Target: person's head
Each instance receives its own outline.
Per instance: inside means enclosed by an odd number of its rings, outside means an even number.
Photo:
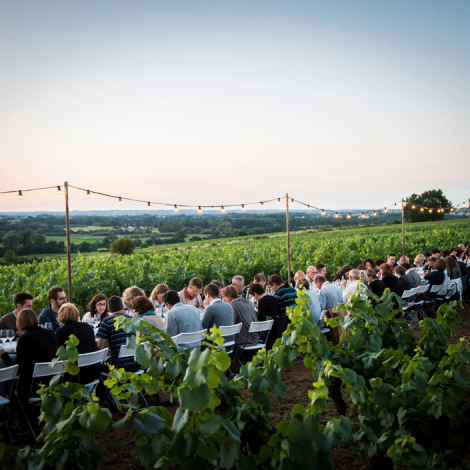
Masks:
[[[457,258],[461,258],[462,254],[465,251],[459,246],[458,246],[455,251],[456,251],[456,256]]]
[[[220,290],[218,286],[214,284],[210,283],[204,288],[204,294],[206,298],[210,301],[215,300],[213,299],[218,299],[220,294]]]
[[[426,250],[423,254],[423,255],[425,258],[426,259],[430,257],[432,255],[431,252],[427,251]]]
[[[169,310],[175,305],[181,301],[177,292],[173,290],[170,289],[163,294],[163,301]]]
[[[218,295],[221,299],[222,295],[222,291],[224,287],[224,283],[220,281],[216,280],[214,280],[210,283],[217,286],[219,290],[219,293]]]
[[[432,269],[435,269],[435,266],[434,266],[437,260],[437,259],[431,256],[432,257],[428,258],[427,263]]]
[[[60,308],[63,304],[67,302],[67,296],[64,291],[62,287],[58,286],[53,286],[48,292],[47,296],[53,311],[58,312]]]
[[[457,247],[453,248],[451,248],[450,251],[450,256],[457,256]]]
[[[356,269],[360,271],[366,270],[366,268],[364,264],[359,264],[361,265],[358,265]]]
[[[304,278],[303,278],[298,281],[298,288],[300,289],[309,290],[310,286],[308,279]]]
[[[124,306],[122,298],[118,296],[111,296],[108,300],[108,311],[111,315],[112,314],[119,312],[124,311]]]
[[[267,282],[269,287],[275,292],[283,285],[283,281],[281,277],[280,276],[276,274],[271,274],[273,275],[270,275]]]
[[[188,290],[192,297],[196,297],[202,292],[203,284],[201,279],[196,277],[191,279],[188,286]]]
[[[394,270],[398,277],[400,277],[406,273],[406,269],[401,265],[395,267]]]
[[[232,301],[238,298],[239,291],[232,285],[225,287],[222,291],[222,297],[224,301],[230,304],[232,303]]]
[[[78,322],[80,318],[79,312],[76,306],[72,303],[67,302],[62,305],[58,313],[58,319],[61,324],[64,325],[71,323]]]
[[[18,330],[24,331],[38,326],[38,317],[36,313],[31,309],[22,309],[17,315],[17,326]]]
[[[379,268],[382,274],[382,277],[387,276],[392,276],[393,274],[392,268],[391,268],[390,264],[386,263],[383,263]]]
[[[321,290],[322,287],[325,282],[327,282],[327,280],[325,276],[318,274],[317,274],[314,279],[314,283],[317,288]]]
[[[299,281],[306,278],[305,274],[301,271],[297,271],[294,277],[294,281],[296,284],[297,285]]]
[[[337,273],[346,279],[349,279],[349,275],[350,271],[354,268],[350,265],[344,265]]]
[[[236,289],[238,293],[243,289],[244,285],[244,278],[241,276],[237,275],[232,278],[232,287],[233,285]]]
[[[444,272],[445,271],[447,267],[446,260],[441,258],[434,263],[434,269],[437,270]]]
[[[437,259],[441,258],[440,257],[440,250],[436,249],[433,249],[431,252],[432,257],[436,258]]]
[[[313,282],[313,281],[315,277],[318,273],[317,268],[314,266],[308,266],[306,274],[309,279]]]
[[[406,269],[404,270],[407,270],[411,268],[411,265],[408,263],[404,263],[400,265],[402,266]]]
[[[426,259],[426,258],[424,254],[419,254],[415,257],[414,262],[415,264],[419,266],[423,266]]]
[[[375,261],[371,258],[365,258],[362,264],[364,265],[366,269],[374,269],[375,265]]]
[[[381,258],[379,258],[375,260],[375,267],[379,269],[380,269],[380,266],[385,263],[385,260]]]
[[[460,244],[456,247],[459,248],[463,251],[461,252],[464,252],[466,251],[466,249],[464,244]]]
[[[326,265],[325,265],[321,263],[317,263],[315,266],[317,270],[317,273],[320,274],[324,276],[326,275],[326,271],[327,269]]]
[[[444,249],[442,252],[442,256],[443,258],[447,258],[451,253],[452,252],[448,249]]]
[[[399,262],[401,266],[404,263],[408,263],[408,265],[410,261],[408,256],[404,255],[406,256],[401,256]]]
[[[153,290],[150,297],[154,302],[159,302],[161,305],[163,295],[169,288],[166,284],[158,284]]]
[[[152,302],[145,296],[136,296],[132,301],[132,309],[135,316],[138,316],[154,310],[154,306]]]
[[[249,293],[256,301],[257,301],[265,295],[264,289],[263,288],[260,284],[254,283],[250,286]]]
[[[452,271],[454,268],[458,268],[458,264],[455,258],[455,257],[450,256],[448,257],[447,257],[445,261],[446,261],[448,275],[451,276]]]
[[[105,294],[99,293],[101,294],[96,294],[91,300],[89,303],[89,310],[91,314],[92,315],[99,314],[100,316],[104,314],[106,312],[107,308],[107,297]]]
[[[123,300],[128,309],[132,309],[132,303],[133,299],[139,296],[145,296],[145,292],[143,290],[136,286],[132,286],[125,289],[125,290],[122,295]]]
[[[375,270],[373,269],[367,269],[367,271],[366,271],[369,284],[377,280],[377,275]]]
[[[34,297],[30,294],[25,292],[20,292],[15,294],[13,298],[13,302],[16,315],[20,310],[25,309],[32,309]]]
[[[263,274],[265,273],[257,273],[254,277],[253,283],[256,284],[260,284],[264,289],[264,287],[266,284],[266,276]]]
[[[395,253],[389,253],[387,257],[387,263],[392,266],[396,263],[396,261],[397,257]]]
[[[353,282],[359,280],[361,277],[360,271],[356,269],[354,269],[349,272],[349,278],[351,282]]]

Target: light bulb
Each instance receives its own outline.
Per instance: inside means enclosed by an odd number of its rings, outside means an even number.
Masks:
[[[221,206],[222,213],[223,212],[225,212],[225,210],[224,206]]]
[[[334,217],[337,218],[339,217],[338,212],[335,212],[335,213]]]
[[[150,202],[148,202],[147,207],[148,211],[149,210],[151,209],[151,205]]]
[[[178,208],[176,204],[174,206],[174,212],[178,212]]]
[[[202,210],[200,205],[198,208],[198,213],[202,213]]]
[[[423,212],[424,212],[424,208],[421,208],[420,211]]]
[[[122,204],[122,199],[123,198],[119,197],[119,201],[118,201],[121,206]]]
[[[22,191],[20,189],[18,192],[19,199],[23,199]]]
[[[90,198],[91,194],[90,195],[90,190],[87,190],[87,198]]]
[[[280,198],[278,198],[277,203],[280,203],[281,202]]]
[[[57,186],[59,196],[60,195],[62,194],[61,187],[59,186]]]
[[[265,203],[263,202],[261,202],[261,206],[263,206],[264,208]]]
[[[348,213],[347,218],[350,219],[351,217],[351,213]]]
[[[412,205],[412,209],[415,209],[417,207],[414,205]]]
[[[244,210],[245,212],[245,207],[243,203],[241,207],[243,212]]]
[[[321,215],[324,216],[325,214],[325,212],[322,208]]]
[[[388,211],[389,210],[385,207],[384,209],[384,213],[387,213]]]
[[[313,208],[309,205],[308,208],[310,210]]]
[[[373,216],[377,216],[377,212],[375,210],[373,213]]]

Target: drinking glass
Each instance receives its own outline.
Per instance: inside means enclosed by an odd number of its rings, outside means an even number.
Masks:
[[[93,317],[92,321],[94,326],[97,326],[101,319],[99,314],[94,314]]]
[[[52,324],[52,322],[46,322],[45,324],[45,328],[51,330],[53,329]]]
[[[7,332],[7,337],[10,343],[11,343],[15,336],[15,333],[13,329],[6,330]]]
[[[8,330],[0,330],[0,340],[5,344],[8,339]]]

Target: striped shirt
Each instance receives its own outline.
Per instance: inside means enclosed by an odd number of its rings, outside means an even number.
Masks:
[[[120,359],[118,359],[121,345],[125,345],[128,337],[135,333],[127,333],[121,328],[118,330],[115,329],[114,322],[118,317],[123,316],[130,319],[133,317],[123,313],[116,313],[118,314],[111,315],[101,321],[97,335],[98,338],[102,338],[108,341],[111,352],[111,356],[107,361],[113,365],[117,365],[131,371],[139,367],[132,357]]]
[[[297,294],[294,288],[290,287],[286,281],[282,287],[278,289],[274,295],[274,297],[278,299],[279,303],[280,315],[286,315],[286,309],[296,304]]]

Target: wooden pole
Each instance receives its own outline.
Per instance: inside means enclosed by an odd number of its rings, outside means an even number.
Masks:
[[[288,272],[288,284],[290,285],[291,280],[291,276],[290,255],[290,242],[289,221],[289,202],[288,195],[286,192],[286,222],[287,242],[287,252]]]
[[[404,212],[405,202],[403,198],[402,201],[402,254],[404,258],[406,253],[405,248],[405,225]]]
[[[470,199],[469,197],[468,204],[468,209],[469,225],[469,242],[467,246],[470,246]]]
[[[65,204],[66,226],[66,235],[67,257],[68,281],[68,301],[73,303],[72,286],[72,278],[71,259],[70,236],[69,210],[69,195],[68,182],[64,182],[65,196]]]

